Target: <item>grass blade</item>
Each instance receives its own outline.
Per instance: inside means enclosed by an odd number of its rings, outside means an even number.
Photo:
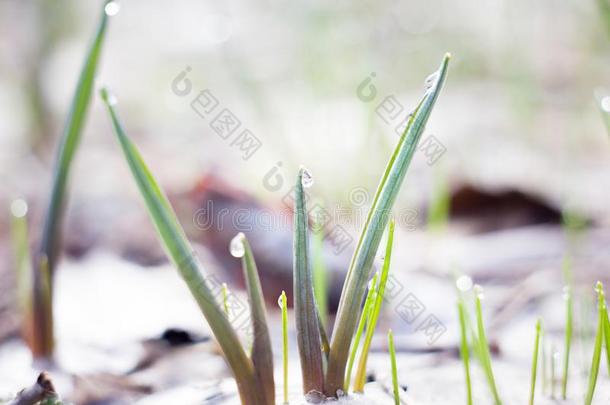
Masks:
[[[267,320],[263,293],[258,272],[250,245],[242,232],[235,237],[240,238],[244,248],[244,254],[242,260],[244,275],[249,298],[253,336],[253,342],[251,356],[252,362],[258,378],[264,392],[265,399],[267,404],[275,404],[275,387],[273,369],[273,354]]]
[[[534,403],[535,389],[537,377],[537,370],[539,354],[540,339],[541,329],[541,320],[539,319],[536,323],[536,328],[535,341],[533,355],[531,373],[530,390],[530,394],[529,405],[533,405]]]
[[[344,391],[349,393],[349,388],[351,381],[351,377],[353,366],[359,346],[363,331],[370,317],[373,305],[378,274],[375,274],[370,284],[370,286],[359,322],[354,340],[353,339],[344,385]]]
[[[587,391],[585,399],[585,405],[591,405],[595,390],[597,379],[599,372],[599,368],[604,337],[604,328],[606,309],[605,297],[602,284],[599,281],[596,286],[596,289],[598,297],[598,326],[596,334],[592,360]]]
[[[460,326],[460,353],[464,366],[465,379],[467,391],[467,405],[473,405],[472,394],[472,387],[470,369],[469,354],[469,350],[466,331],[466,312],[464,306],[463,300],[460,298],[458,301],[458,310]]]
[[[489,347],[485,332],[482,313],[481,298],[482,300],[482,289],[478,286],[476,286],[475,303],[477,323],[477,329],[478,337],[477,344],[480,346],[478,350],[481,358],[482,364],[488,383],[489,387],[494,399],[494,403],[497,405],[501,405],[502,403],[499,396],[493,372]]]
[[[289,404],[288,393],[288,326],[287,303],[287,298],[284,290],[279,298],[278,303],[281,309],[282,321],[282,348],[283,370],[283,390],[284,404]]]
[[[297,339],[301,363],[304,393],[308,394],[312,391],[322,393],[324,381],[320,328],[314,296],[312,276],[309,259],[308,244],[308,220],[304,197],[303,184],[303,177],[305,169],[301,168],[298,174],[295,190],[294,235],[294,260],[293,264],[294,272],[294,306],[296,319]]]
[[[69,112],[55,160],[51,192],[45,217],[39,248],[32,265],[38,269],[34,273],[34,299],[32,317],[32,324],[38,328],[35,339],[32,343],[33,356],[40,357],[51,357],[54,347],[53,325],[52,314],[52,296],[43,290],[52,288],[52,278],[60,248],[61,233],[60,228],[62,213],[64,207],[67,184],[72,161],[82,136],[82,132],[90,102],[93,89],[95,76],[107,26],[108,16],[102,11],[95,36],[86,56],[71,103]],[[43,269],[43,262],[47,269]],[[49,278],[44,278],[47,273]]]
[[[121,147],[127,162],[143,198],[153,223],[164,248],[184,279],[210,326],[236,379],[242,402],[257,405],[266,405],[259,388],[259,383],[254,370],[253,364],[246,354],[236,334],[223,310],[217,303],[215,296],[209,285],[210,281],[201,272],[199,263],[181,227],[169,202],[146,165],[136,147],[126,135],[118,118],[106,89],[101,89],[101,98],[106,103],[116,137]]]
[[[360,306],[366,291],[366,283],[370,279],[374,257],[380,244],[382,235],[389,220],[389,215],[426,124],[446,77],[449,59],[448,53],[444,58],[435,77],[429,81],[429,87],[410,119],[388,163],[379,185],[349,267],[341,296],[336,322],[332,337],[325,391],[328,396],[335,396],[344,383],[346,365],[349,352],[350,343],[356,328]]]
[[[604,338],[606,342],[606,364],[608,367],[608,376],[610,376],[610,321],[608,318],[608,311],[606,307],[606,310],[604,314]]]
[[[393,390],[394,404],[396,405],[400,405],[400,395],[398,383],[397,372],[396,356],[393,335],[391,328],[388,332],[388,346],[390,355],[391,363],[391,370]]]
[[[385,289],[388,278],[392,252],[395,224],[393,220],[389,224],[388,236],[385,253],[383,266],[380,279],[376,289],[375,299],[368,324],[362,350],[356,375],[354,392],[363,392],[364,387],[366,380],[366,368],[369,352],[377,322],[379,317],[384,297]]]
[[[11,232],[12,246],[14,254],[14,262],[17,291],[18,304],[21,318],[27,318],[30,314],[32,303],[32,266],[29,245],[27,214],[28,207],[26,201],[19,199],[15,199],[11,204],[11,214],[12,218],[11,225]]]

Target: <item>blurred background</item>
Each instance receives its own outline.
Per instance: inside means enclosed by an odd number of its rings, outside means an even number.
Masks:
[[[183,1],[176,3],[152,0],[144,2],[119,1],[120,10],[110,21],[97,81],[113,90],[122,122],[174,205],[205,267],[241,295],[240,262],[229,255],[228,242],[240,230],[251,239],[270,304],[282,290],[291,290],[291,189],[300,165],[306,166],[314,177],[309,204],[325,214],[324,249],[328,271],[331,320],[349,259],[386,163],[398,139],[401,124],[423,95],[425,78],[436,70],[445,52],[453,54],[449,76],[408,173],[394,211],[397,222],[393,271],[400,289],[385,310],[383,325],[398,331],[397,343],[404,352],[442,350],[456,345],[457,332],[453,277],[464,273],[490,290],[487,306],[497,325],[491,333],[500,350],[526,362],[531,352],[515,345],[515,335],[530,343],[535,316],[543,315],[561,343],[563,265],[568,259],[577,285],[593,303],[592,284],[598,279],[610,281],[610,144],[604,120],[610,109],[610,17],[607,0],[514,2],[504,0],[315,2]],[[205,339],[209,333],[184,285],[168,265],[111,129],[107,114],[96,94],[71,174],[64,226],[64,254],[56,279],[55,312],[62,385],[82,404],[93,398],[138,398],[200,377],[194,370],[169,380],[141,373],[127,383],[119,377],[137,368],[151,355],[143,341],[163,339],[169,329]],[[36,368],[20,340],[10,239],[10,205],[15,198],[27,200],[32,244],[38,237],[50,189],[53,161],[86,49],[93,36],[100,10],[98,2],[63,0],[33,2],[0,0],[0,205],[5,213],[0,220],[0,395],[30,384]],[[417,329],[428,314],[441,321],[446,332],[432,342]],[[410,293],[426,308],[418,321],[406,319],[399,306]],[[79,379],[94,375],[102,393],[92,394]],[[222,362],[201,372],[227,376]],[[224,130],[218,121],[228,117],[234,125]],[[584,319],[595,318],[582,303]],[[436,361],[426,357],[421,369]]]

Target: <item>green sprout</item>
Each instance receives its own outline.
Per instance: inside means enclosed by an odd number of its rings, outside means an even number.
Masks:
[[[585,405],[591,405],[595,390],[598,375],[602,349],[606,327],[605,325],[607,317],[607,312],[604,292],[602,283],[598,281],[595,288],[598,296],[598,325],[596,333],[594,348],[589,376],[588,386],[585,399]]]
[[[355,251],[344,284],[330,344],[324,327],[326,311],[322,306],[322,316],[316,301],[311,267],[320,267],[310,262],[309,249],[308,219],[303,188],[311,185],[311,175],[304,169],[299,170],[295,190],[294,238],[294,300],[298,346],[303,382],[303,390],[308,398],[327,396],[335,398],[349,381],[345,374],[350,347],[356,351],[359,345],[352,342],[367,284],[372,272],[372,266],[393,206],[426,124],[446,78],[450,56],[446,54],[437,72],[427,78],[425,94],[408,120],[406,127],[385,169]],[[101,96],[107,107],[117,139],[164,247],[191,291],[214,334],[235,377],[242,402],[251,405],[266,405],[274,403],[274,386],[271,351],[261,290],[255,263],[247,241],[242,234],[237,237],[242,246],[243,265],[253,318],[254,341],[251,356],[247,355],[228,319],[225,288],[223,303],[224,311],[216,301],[190,245],[167,199],[153,177],[135,146],[125,133],[114,108],[115,100],[106,89],[101,89]],[[372,335],[378,318],[389,267],[394,223],[390,227],[384,267],[378,284],[373,284],[368,307],[361,320],[360,337],[367,322],[369,326],[360,362],[358,381],[362,382]]]
[[[333,332],[324,389],[327,396],[335,397],[344,386],[346,369],[351,343],[361,310],[360,306],[366,293],[366,285],[371,276],[373,262],[389,219],[389,214],[393,206],[428,119],[446,78],[450,56],[446,54],[438,71],[426,81],[427,88],[422,99],[408,120],[406,127],[388,163],[377,190],[355,250],[348,270],[342,292]]]
[[[392,219],[389,225],[384,262],[380,278],[377,284],[373,283],[376,287],[375,300],[370,314],[365,337],[356,375],[354,389],[355,392],[363,392],[365,381],[366,383],[366,366],[371,344],[375,329],[380,313],[384,297],[386,284],[387,284],[392,252],[395,224]]]
[[[483,297],[482,287],[476,285],[475,290],[475,302],[477,325],[477,330],[478,338],[476,342],[478,346],[478,351],[483,368],[489,387],[494,399],[495,405],[501,405],[502,403],[497,388],[493,372],[489,347],[486,336],[483,321],[481,300]]]
[[[10,212],[12,217],[11,226],[11,235],[14,254],[14,265],[16,272],[16,276],[17,296],[20,314],[24,318],[31,316],[32,296],[31,298],[32,280],[32,265],[29,247],[28,224],[27,217],[28,205],[23,199],[16,199],[11,204]]]
[[[540,340],[541,330],[541,321],[539,318],[536,323],[536,328],[534,348],[533,354],[531,371],[530,392],[529,405],[534,405],[535,389],[537,377],[537,373],[539,353]]]
[[[388,332],[388,346],[390,355],[391,363],[391,371],[392,379],[393,393],[394,401],[395,405],[400,405],[400,395],[397,374],[396,354],[395,349],[393,335],[391,328]]]
[[[463,361],[464,367],[465,379],[467,391],[467,405],[473,405],[472,392],[472,388],[470,371],[469,356],[469,350],[466,331],[466,313],[463,301],[460,297],[457,304],[458,308],[459,319],[460,325],[460,354]]]
[[[71,103],[69,113],[60,142],[55,161],[51,192],[45,217],[40,245],[33,261],[34,270],[34,283],[33,306],[31,323],[35,329],[30,343],[32,351],[35,357],[52,357],[54,346],[52,299],[52,281],[61,247],[61,231],[60,227],[63,210],[66,204],[66,190],[71,167],[74,157],[82,136],[84,124],[89,107],[96,73],[107,26],[108,17],[104,9],[100,18],[95,36],[86,56]],[[104,8],[111,1],[103,1]]]
[[[209,279],[205,275],[193,249],[187,239],[167,198],[148,168],[138,150],[126,134],[114,108],[115,100],[106,89],[102,89],[100,95],[107,107],[115,134],[136,183],[143,198],[152,221],[164,248],[186,283],[215,336],[234,375],[242,403],[256,405],[272,405],[275,401],[274,397],[266,398],[266,393],[270,392],[272,387],[263,385],[263,381],[269,384],[269,380],[254,366],[255,357],[251,358],[247,355],[225,313],[216,301]],[[245,255],[244,260],[244,268],[248,287],[253,320],[265,322],[261,307],[262,295],[259,290],[258,276],[254,274],[256,270],[245,238],[241,238],[241,255]],[[254,347],[267,345],[256,341],[257,334],[261,334],[262,343],[269,337],[265,333],[266,325],[253,325],[255,336]],[[256,361],[265,363],[265,359],[258,356],[255,349]],[[262,373],[270,373],[272,378],[272,371],[266,370]]]
[[[294,306],[296,319],[297,339],[301,365],[304,394],[313,393],[322,393],[324,388],[324,378],[322,354],[321,350],[322,342],[320,331],[320,324],[315,301],[308,246],[308,219],[304,194],[304,184],[309,185],[308,180],[312,175],[302,167],[298,174],[295,189],[294,238],[293,282]]]
[[[354,340],[353,339],[344,385],[344,392],[349,392],[352,370],[363,332],[371,313],[376,292],[375,286],[377,281],[378,274],[376,273],[371,281],[370,285],[359,322]]]
[[[288,393],[288,326],[287,303],[287,299],[285,291],[283,291],[279,298],[278,303],[281,309],[282,327],[282,349],[283,371],[283,390],[284,404],[289,404]]]

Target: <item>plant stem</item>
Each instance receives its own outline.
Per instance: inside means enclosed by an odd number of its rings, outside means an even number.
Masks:
[[[368,324],[362,350],[359,361],[355,382],[354,392],[363,392],[365,381],[366,383],[366,366],[372,340],[383,301],[390,267],[393,243],[395,222],[392,220],[389,226],[383,267],[379,281],[376,288],[375,300],[373,305]]]
[[[475,293],[475,299],[477,322],[478,342],[484,370],[487,378],[488,384],[494,399],[495,405],[501,405],[502,403],[498,393],[492,368],[489,346],[486,338],[482,314],[481,297],[481,293]]]
[[[396,356],[393,335],[391,328],[388,332],[388,344],[391,362],[391,371],[392,377],[393,391],[394,401],[395,405],[400,405],[400,396],[398,383],[397,372]]]
[[[32,264],[35,268],[34,275],[34,298],[31,324],[36,328],[30,344],[34,357],[45,358],[52,357],[54,346],[52,295],[53,284],[52,280],[60,249],[61,235],[60,225],[64,207],[66,202],[66,190],[69,175],[74,156],[80,142],[86,117],[89,107],[99,58],[106,30],[108,18],[103,8],[95,36],[86,56],[71,103],[69,114],[61,138],[54,165],[51,193],[46,213],[39,247]]]
[[[532,363],[531,373],[530,390],[530,394],[529,405],[534,405],[535,390],[537,375],[537,369],[539,354],[539,349],[541,329],[541,321],[539,318],[536,323],[536,329],[534,349]]]
[[[289,404],[288,393],[288,326],[287,303],[287,298],[284,290],[282,293],[279,300],[280,304],[282,320],[282,342],[283,374],[283,390],[284,404]]]
[[[467,392],[467,405],[473,405],[472,392],[472,388],[470,371],[469,358],[469,351],[466,330],[466,318],[464,304],[461,298],[457,302],[459,318],[460,326],[460,354],[463,361],[465,377]]]
[[[371,313],[375,291],[375,287],[378,274],[376,273],[373,277],[365,302],[356,333],[355,337],[352,343],[351,351],[344,384],[344,391],[348,394],[351,380],[352,369],[363,331]]]
[[[591,405],[595,390],[599,369],[602,348],[604,337],[606,307],[605,298],[602,284],[599,281],[596,286],[596,289],[598,297],[598,326],[596,334],[593,354],[590,371],[587,391],[585,399],[585,405]]]

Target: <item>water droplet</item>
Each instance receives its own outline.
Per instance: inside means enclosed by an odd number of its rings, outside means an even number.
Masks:
[[[425,89],[426,91],[430,90],[437,80],[439,75],[439,71],[435,71],[426,78],[424,83]]]
[[[471,278],[467,275],[461,275],[456,281],[456,285],[459,291],[465,292],[470,290],[473,286],[473,282]]]
[[[600,105],[603,111],[610,113],[610,96],[606,96],[601,99]]]
[[[117,14],[120,10],[120,4],[117,3],[119,2],[112,1],[108,3],[107,3],[104,9],[105,13],[109,16],[113,16]]]
[[[312,174],[306,168],[302,168],[302,176],[301,181],[302,185],[304,188],[308,188],[312,186],[314,182],[314,180]]]
[[[340,398],[345,396],[346,395],[344,391],[342,389],[338,389],[336,392],[337,397],[339,397]]]
[[[28,209],[28,206],[26,201],[22,199],[16,199],[12,201],[10,208],[11,212],[14,217],[20,218],[24,217],[27,213]]]
[[[484,292],[483,287],[477,284],[473,286],[473,288],[476,295],[479,300],[483,300],[484,298]]]
[[[282,310],[283,308],[283,298],[285,294],[284,290],[281,295],[278,298],[278,302],[277,300],[278,305]]]
[[[243,240],[244,236],[244,234],[243,233],[239,233],[231,240],[230,245],[230,251],[231,255],[237,258],[240,258],[244,256],[245,252],[245,248]]]
[[[563,299],[567,301],[570,297],[570,287],[568,286],[564,286],[563,289]]]

